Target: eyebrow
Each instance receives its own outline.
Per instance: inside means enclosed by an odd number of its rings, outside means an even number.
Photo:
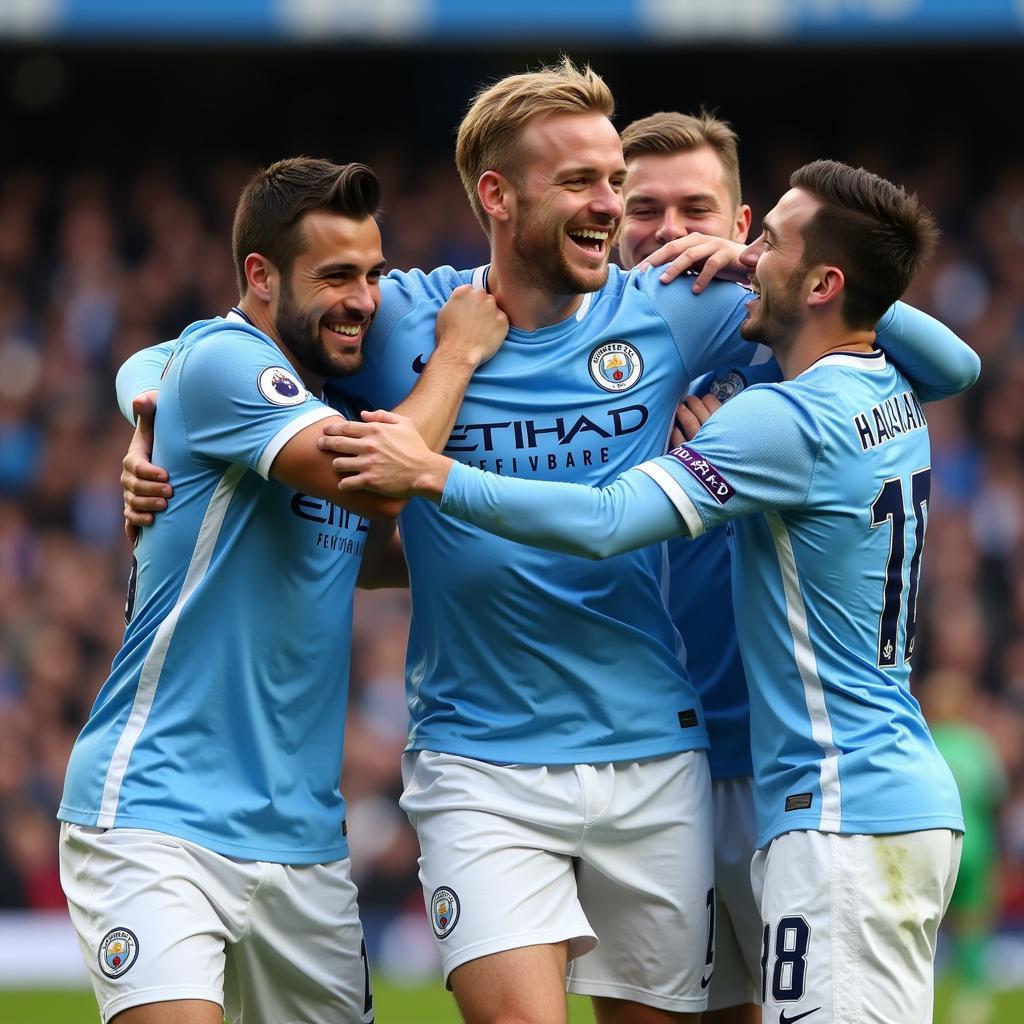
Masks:
[[[555,174],[555,179],[583,175],[601,175],[602,172],[596,167],[591,165],[580,165],[572,167],[559,169]],[[626,177],[627,171],[625,165],[610,172],[609,177],[618,176]]]
[[[765,217],[762,222],[762,233],[768,235],[774,235],[775,231],[774,227],[769,221],[767,217]]]
[[[320,275],[327,275],[341,272],[346,273],[361,273],[362,269],[358,264],[335,262],[322,265],[316,268],[316,273]],[[387,260],[382,260],[369,269],[373,271],[382,270],[387,266]]]
[[[714,194],[710,193],[695,192],[686,194],[681,197],[685,202],[703,202],[711,204],[717,204],[717,198]],[[627,205],[638,202],[661,202],[658,198],[652,195],[640,191],[638,192],[632,192],[626,200]]]

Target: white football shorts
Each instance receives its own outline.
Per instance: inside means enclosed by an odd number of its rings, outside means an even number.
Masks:
[[[566,985],[571,992],[630,1000],[679,1013],[704,1010],[713,966],[710,926],[714,907],[710,783],[705,752],[693,751],[643,761],[571,766],[497,765],[454,755],[419,750],[404,756],[405,791],[401,803],[418,834],[421,847],[420,877],[446,980],[459,964],[504,950],[567,941],[570,960]]]
[[[179,999],[209,1000],[222,1006],[229,1021],[245,1020],[245,1024],[318,1024],[323,1021],[368,1024],[374,1019],[369,973],[348,858],[320,865],[295,865],[235,860],[188,841],[149,830],[119,828],[104,830],[62,823],[60,853],[61,880],[104,1022],[132,1006]]]
[[[714,973],[709,992],[708,1010],[760,1002],[762,929],[761,914],[751,886],[751,863],[756,847],[757,831],[753,799],[753,779],[750,775],[712,781],[716,904]]]
[[[962,833],[946,830],[929,830],[889,835],[846,835],[797,830],[781,835],[755,854],[751,872],[754,890],[759,897],[763,921],[763,1022],[787,1024],[800,1020],[814,1024],[931,1024],[933,1008],[934,960],[938,928],[952,893],[960,860]]]

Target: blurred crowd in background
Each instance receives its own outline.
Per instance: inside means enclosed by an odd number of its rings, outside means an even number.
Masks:
[[[235,200],[253,165],[237,158],[211,158],[185,172],[161,163],[124,168],[118,177],[68,165],[47,172],[10,165],[0,173],[0,909],[63,908],[56,863],[56,812],[69,750],[120,645],[130,551],[122,530],[119,471],[131,429],[114,407],[113,376],[125,358],[141,347],[175,336],[191,321],[223,313],[238,299],[228,240]],[[968,142],[949,135],[917,155],[905,148],[896,159],[867,131],[838,154],[790,147],[757,155],[757,171],[744,177],[757,225],[797,165],[818,156],[837,155],[916,189],[939,217],[944,235],[939,252],[907,298],[952,326],[980,353],[984,366],[981,382],[962,398],[927,407],[933,450],[933,482],[919,611],[920,637],[913,687],[934,722],[949,721],[977,730],[976,800],[990,803],[997,818],[996,922],[1000,930],[1024,929],[1024,398],[1024,163],[1005,162],[980,182],[962,158]],[[403,670],[408,601],[401,591],[360,594],[356,617],[344,781],[354,873],[377,963],[397,970],[433,956],[430,935],[420,927],[415,838],[397,807],[406,722]],[[434,151],[412,160],[387,146],[357,154],[377,170],[385,190],[384,249],[391,267],[473,266],[486,261],[486,247],[440,137]]]

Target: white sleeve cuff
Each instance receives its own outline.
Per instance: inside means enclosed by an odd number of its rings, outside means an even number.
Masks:
[[[687,526],[691,538],[697,538],[705,532],[704,524],[697,509],[683,488],[664,468],[652,460],[635,467],[650,477],[666,494],[682,517]]]
[[[291,438],[306,427],[321,420],[339,415],[337,411],[317,402],[315,407],[301,414],[290,421],[272,438],[264,449],[255,467],[260,476],[269,480],[270,469],[276,457]]]

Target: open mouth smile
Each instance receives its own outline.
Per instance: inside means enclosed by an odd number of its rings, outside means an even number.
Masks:
[[[606,252],[611,231],[607,229],[585,228],[575,228],[567,232],[569,238],[577,248],[593,258],[602,258]]]
[[[351,324],[336,322],[324,322],[323,326],[329,332],[342,340],[351,341],[356,341],[361,336],[366,324]]]

